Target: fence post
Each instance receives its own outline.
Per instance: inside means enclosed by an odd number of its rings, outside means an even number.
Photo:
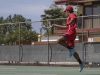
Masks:
[[[20,64],[20,22],[19,24],[19,66]]]

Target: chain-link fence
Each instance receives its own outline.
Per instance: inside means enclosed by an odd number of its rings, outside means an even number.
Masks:
[[[73,57],[69,59],[67,56],[68,56],[68,50],[65,48],[57,44],[51,44],[50,46],[50,40],[57,40],[57,37],[56,38],[50,39],[51,35],[55,36],[58,36],[65,32],[65,30],[63,29],[55,28],[51,28],[49,32],[48,29],[52,24],[64,25],[66,20],[65,18],[59,18],[57,19],[51,19],[40,21],[30,21],[24,22],[12,23],[0,24],[1,31],[2,35],[4,35],[0,38],[3,39],[3,42],[1,39],[1,43],[0,44],[3,46],[0,46],[0,60],[3,61],[10,61],[27,62],[33,62],[37,61],[42,62],[48,62],[46,63],[53,62],[74,62],[76,61]],[[98,30],[100,26],[100,16],[99,15],[85,16],[78,17],[78,22],[81,21],[79,22],[81,23],[77,23],[76,32],[77,30],[77,37],[75,41],[75,42],[79,42],[75,44],[75,48],[76,50],[79,54],[82,60],[88,62],[99,62],[99,43],[87,44],[84,42],[88,42],[88,37],[96,37],[100,36],[100,31]],[[34,26],[39,24],[41,27],[39,29],[39,33],[40,33],[42,37],[41,38],[40,36],[38,41],[42,42],[41,41],[43,37],[44,38],[45,37],[44,32],[47,36],[48,34],[47,39],[45,39],[47,43],[44,45],[35,45],[33,41],[32,41],[26,45],[27,44],[25,43],[30,40],[28,39],[25,38],[29,35],[26,35],[26,37],[22,37],[25,36],[23,35],[24,31],[23,27],[26,25],[31,25],[32,23],[33,27],[33,28],[37,26]],[[3,31],[3,33],[2,33],[2,29],[3,29],[7,30],[7,32]],[[17,34],[17,35],[14,34],[15,30]],[[24,43],[22,43],[22,38],[23,38]],[[9,41],[9,39],[12,39],[12,41]],[[14,37],[17,37],[16,40]],[[12,37],[8,37],[11,35]],[[26,34],[28,34],[27,31]],[[17,31],[16,29],[17,27]],[[10,33],[12,34],[9,34]]]
[[[68,58],[69,52],[68,54],[68,49],[65,48],[60,45],[56,44],[51,44],[51,49],[49,45],[49,59],[48,56],[48,46],[46,45],[21,45],[20,48],[20,53],[19,50],[19,46],[15,45],[17,46],[12,45],[14,46],[0,46],[0,61],[19,61],[20,58],[20,62],[33,62],[37,61],[42,62],[48,62],[48,58],[49,60],[49,62],[75,62],[76,60],[72,57],[73,58]],[[83,57],[82,52],[82,48],[81,50],[82,44],[76,44],[76,50],[79,54],[81,57],[81,58]],[[81,47],[78,47],[79,46]]]
[[[32,63],[37,62],[44,62],[46,65],[49,61],[49,63],[51,62],[55,63],[56,62],[61,62],[59,63],[66,62],[76,62],[75,58],[74,57],[68,58],[69,52],[68,54],[68,49],[65,48],[58,44],[51,44],[51,49],[49,45],[49,59],[48,56],[48,45],[21,45],[20,48],[20,53],[19,50],[19,46],[15,45],[9,46],[0,46],[0,61],[11,61],[16,62],[14,61],[19,62],[19,61],[22,62],[27,62],[29,63],[34,62]],[[100,50],[99,52],[100,43],[84,43],[86,44],[79,43],[75,43],[75,49],[79,55],[81,59],[85,62],[92,63],[99,63],[100,61]],[[82,50],[83,45],[84,47]]]

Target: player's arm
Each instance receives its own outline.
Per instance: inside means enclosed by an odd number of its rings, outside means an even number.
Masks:
[[[67,26],[66,25],[62,26],[62,25],[53,24],[54,27],[62,28],[66,28]]]
[[[73,24],[75,22],[75,18],[72,18],[70,22],[66,24],[67,26]]]
[[[61,28],[65,28],[70,25],[74,23],[75,22],[75,18],[72,18],[71,21],[63,26],[61,25],[53,24],[53,26]]]

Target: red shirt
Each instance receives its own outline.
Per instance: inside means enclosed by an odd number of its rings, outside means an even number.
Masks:
[[[71,20],[72,19],[74,18],[75,20],[75,22],[70,25],[66,27],[67,34],[76,34],[76,30],[75,30],[77,22],[77,18],[75,14],[74,13],[70,13],[66,21],[67,25]]]
[[[68,19],[67,17],[66,23],[69,23],[71,20],[72,19],[74,18],[75,19],[74,23],[73,23],[70,25],[66,27],[66,33],[67,31],[66,35],[67,41],[66,41],[69,46],[74,47],[74,41],[76,37],[76,30],[77,18],[75,14],[74,13],[70,13],[72,14],[69,14]]]

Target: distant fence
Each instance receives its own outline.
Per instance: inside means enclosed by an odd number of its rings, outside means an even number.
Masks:
[[[0,46],[0,61],[12,61],[27,62],[36,62],[36,61],[40,62],[76,62],[76,61],[73,57],[69,58],[68,57],[68,50],[60,45],[56,44],[52,44],[50,49],[50,46],[49,48],[49,52],[48,50],[48,46],[46,45],[21,45],[19,49],[19,46],[15,45],[9,46]],[[100,43],[83,43],[85,44],[80,43],[76,43],[76,47],[75,48],[82,60],[86,62],[100,62]],[[48,52],[49,54],[49,58],[48,57]],[[47,60],[49,59],[50,60],[49,61]]]
[[[84,61],[89,62],[98,62],[100,65],[100,42],[95,42],[93,43],[85,43],[84,46],[84,54],[83,52],[84,56]]]
[[[13,25],[14,25],[19,28],[18,35],[18,40],[17,38],[18,43],[17,45],[15,44],[11,45],[9,41],[9,45],[3,45],[5,44],[1,41],[2,46],[0,46],[0,61],[10,61],[27,62],[37,62],[35,61],[42,62],[73,62],[77,61],[73,58],[74,57],[68,58],[68,50],[65,48],[57,44],[53,44],[49,45],[49,49],[48,50],[48,45],[21,45],[21,37],[24,37],[21,34],[21,28],[23,25],[27,25],[30,24],[35,26],[39,24],[40,25],[42,25],[44,21],[44,26],[46,23],[46,26],[52,26],[50,25],[54,23],[57,24],[61,24],[65,23],[66,18],[60,18],[56,19],[51,19],[39,21],[30,21],[14,23],[8,23],[0,24],[1,28],[3,26],[5,27],[6,25],[8,30],[12,30],[15,31],[15,29],[13,29]],[[100,15],[91,15],[87,16],[82,16],[77,18],[79,19],[80,17],[82,21],[81,23],[81,27],[77,27],[76,32],[77,30],[77,37],[78,35],[82,43],[76,43],[76,47],[75,47],[77,52],[78,52],[82,60],[86,62],[100,62],[100,50],[99,52],[100,47],[100,43],[83,43],[88,40],[86,39],[89,37],[99,37],[100,35],[100,28],[98,31],[97,27],[98,29],[100,26]],[[61,33],[61,31],[57,31],[56,30],[60,30],[61,29],[54,28],[53,30],[52,28],[52,32],[54,29],[54,34],[55,32],[56,31],[58,33]],[[43,29],[46,33],[46,30],[41,27],[40,30],[40,34],[43,35]],[[4,38],[0,38],[4,40],[5,40],[6,36]],[[9,34],[7,33],[5,34],[3,35],[5,35]],[[11,25],[11,29],[9,29],[10,27]],[[88,28],[92,28],[92,29],[90,29]],[[93,28],[97,28],[95,29],[93,29]],[[13,34],[14,33],[10,34],[13,35]],[[63,31],[62,33],[64,33]],[[26,38],[25,36],[24,38]],[[83,29],[84,28],[86,29]]]

